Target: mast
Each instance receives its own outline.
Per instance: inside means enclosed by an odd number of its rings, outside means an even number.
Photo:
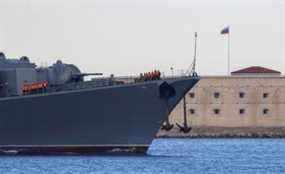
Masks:
[[[196,63],[197,49],[197,32],[195,32],[194,37],[194,57],[192,65],[191,74],[192,76],[196,75],[197,76],[195,69],[196,71]]]

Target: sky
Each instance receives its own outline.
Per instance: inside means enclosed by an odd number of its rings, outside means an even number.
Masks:
[[[158,69],[166,74],[171,74],[170,66],[174,68],[174,72],[178,75],[190,68],[194,55],[194,32],[198,32],[197,53],[197,72],[201,75],[227,75],[227,35],[221,35],[220,31],[226,26],[230,26],[230,53],[231,71],[250,66],[263,66],[285,72],[284,35],[285,4],[280,0],[186,0],[66,0],[0,0],[0,51],[4,52],[7,57],[16,58],[27,55],[31,60],[39,65],[49,65],[60,59],[65,62],[77,65],[84,72],[101,72],[107,75],[113,74],[118,75],[136,75],[140,73]]]

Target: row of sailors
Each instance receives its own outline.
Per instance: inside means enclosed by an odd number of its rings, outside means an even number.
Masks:
[[[22,88],[22,92],[25,94],[29,93],[30,92],[35,90],[39,90],[46,89],[48,86],[48,82],[38,82],[36,83],[28,84],[24,84]]]
[[[161,79],[161,72],[158,70],[153,70],[155,71],[144,73],[140,73],[140,77],[136,80],[140,82],[144,81],[148,81],[159,80]]]

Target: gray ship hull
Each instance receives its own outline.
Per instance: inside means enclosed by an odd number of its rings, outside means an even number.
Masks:
[[[125,151],[145,152],[168,114],[177,104],[185,94],[189,90],[198,82],[199,78],[183,78],[185,79],[171,80],[166,82],[175,89],[175,95],[166,101],[164,98],[160,97],[159,86],[163,81],[156,81],[89,89],[53,93],[27,96],[4,98],[0,100],[0,151],[11,153],[17,152],[38,153],[58,153],[62,152],[67,153],[85,153],[103,151],[117,152],[118,149]]]

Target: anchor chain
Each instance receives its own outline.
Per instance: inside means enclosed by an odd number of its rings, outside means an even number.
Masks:
[[[186,103],[186,99],[184,95],[183,100],[183,125],[181,125],[177,123],[175,124],[180,128],[180,132],[187,133],[189,133],[190,132],[192,128],[189,126],[188,127],[187,120]]]

